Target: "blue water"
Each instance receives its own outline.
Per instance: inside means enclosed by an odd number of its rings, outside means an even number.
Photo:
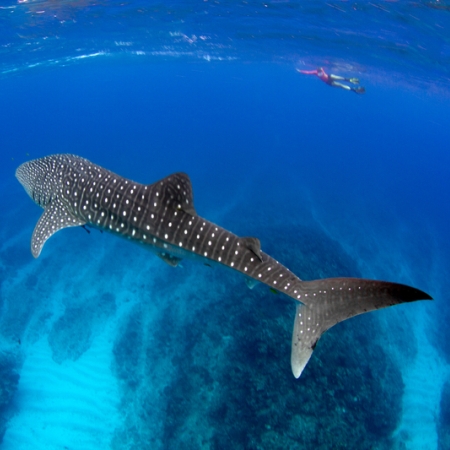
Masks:
[[[449,154],[450,130],[450,3],[445,1],[417,2],[297,2],[285,1],[123,2],[81,1],[5,1],[0,7],[0,144],[2,151],[0,190],[0,396],[2,449],[297,449],[362,448],[385,449],[450,449],[449,298],[446,287],[450,267]],[[174,270],[141,248],[94,230],[66,229],[50,238],[37,261],[29,253],[31,233],[41,213],[14,177],[15,168],[25,160],[65,152],[78,154],[137,182],[152,183],[178,170],[190,174],[198,214],[242,236],[258,236],[264,250],[304,279],[349,275],[411,284],[431,294],[435,300],[401,305],[354,318],[337,325],[323,336],[301,378],[294,380],[289,365],[293,305],[290,299],[258,287],[250,291],[236,274],[186,261]],[[299,74],[295,69],[312,70],[319,66],[336,75],[359,78],[367,93],[361,95],[328,86],[315,77]]]

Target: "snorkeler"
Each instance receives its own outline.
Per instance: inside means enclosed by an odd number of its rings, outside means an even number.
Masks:
[[[355,87],[344,84],[338,81],[344,81],[348,82],[352,84],[359,84],[359,78],[347,78],[331,74],[326,74],[323,68],[319,68],[316,70],[308,71],[296,69],[299,73],[311,75],[315,75],[319,78],[325,83],[329,85],[334,87],[338,87],[346,90],[350,90],[358,94],[362,94],[365,93],[365,88],[360,86]]]

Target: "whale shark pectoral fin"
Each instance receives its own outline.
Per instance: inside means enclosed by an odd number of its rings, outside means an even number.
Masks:
[[[40,254],[45,243],[52,235],[63,228],[84,225],[87,223],[72,215],[59,199],[54,199],[45,209],[34,229],[31,241],[31,250],[33,257],[37,258]]]
[[[244,238],[240,238],[240,239],[244,246],[255,254],[261,262],[263,261],[261,251],[261,247],[260,242],[258,238],[250,237],[242,237]]]
[[[175,267],[183,260],[168,253],[156,253],[156,255],[164,261],[164,262],[173,267]]]
[[[322,334],[336,324],[347,319],[363,313],[406,302],[410,302],[418,300],[432,300],[430,296],[421,290],[401,284],[386,282],[353,278],[334,278],[306,282],[302,282],[302,300],[304,304],[297,305],[292,338],[291,361],[292,372],[296,378],[300,376],[310,358],[315,347]]]

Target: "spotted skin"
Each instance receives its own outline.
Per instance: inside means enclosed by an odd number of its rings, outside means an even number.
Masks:
[[[88,224],[146,245],[167,263],[175,267],[182,258],[202,259],[206,262],[219,264],[242,273],[251,285],[260,282],[298,301],[292,340],[291,365],[294,375],[298,378],[306,365],[319,338],[330,327],[341,321],[362,313],[404,302],[432,298],[427,294],[415,288],[398,284],[361,279],[339,278],[306,282],[301,280],[288,269],[261,250],[259,239],[250,237],[240,237],[198,216],[194,208],[192,188],[189,177],[183,173],[175,173],[151,185],[145,185],[124,178],[79,156],[63,154],[49,156],[22,164],[16,171],[16,176],[30,196],[44,211],[34,230],[31,243],[31,253],[37,258],[48,238],[63,228]]]

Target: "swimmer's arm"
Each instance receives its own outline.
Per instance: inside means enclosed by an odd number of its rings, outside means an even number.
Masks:
[[[309,71],[304,70],[296,69],[298,73],[306,74],[317,75],[317,70],[313,70]]]

